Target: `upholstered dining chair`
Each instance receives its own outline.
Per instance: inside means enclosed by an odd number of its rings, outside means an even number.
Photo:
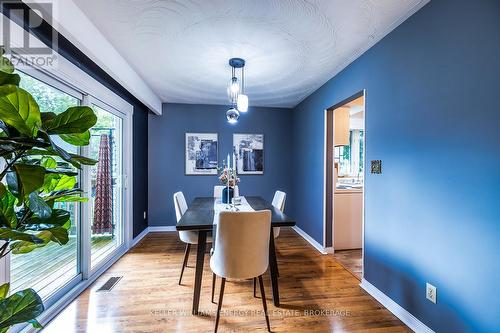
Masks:
[[[276,208],[282,212],[284,212],[286,197],[286,193],[278,190],[279,191],[276,191],[272,201],[272,205]],[[273,230],[274,238],[278,238],[280,231],[280,227],[274,227]]]
[[[195,245],[198,244],[198,232],[194,231],[179,231],[179,237],[182,242],[186,243],[186,247],[182,266],[179,280],[178,284],[180,285],[181,283],[185,267],[187,266],[191,245]],[[174,194],[173,197],[175,209],[177,224],[188,208],[185,198],[182,192],[179,191]],[[207,237],[207,243],[211,242],[211,237]]]
[[[217,276],[222,278],[215,324],[215,332],[217,332],[222,304],[226,279],[250,279],[258,277],[260,286],[261,296],[268,331],[270,332],[270,324],[267,312],[267,306],[262,276],[268,267],[269,261],[269,243],[271,223],[271,211],[266,210],[254,212],[220,212],[216,233],[215,246],[215,250],[210,260],[210,266],[213,272],[212,289],[212,301],[213,303],[215,285]]]
[[[214,192],[213,197],[216,198],[220,198],[222,197],[222,193],[223,189],[227,186],[214,186]],[[234,197],[239,197],[239,189],[237,185],[234,188]]]

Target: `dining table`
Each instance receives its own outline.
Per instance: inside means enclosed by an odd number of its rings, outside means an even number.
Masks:
[[[176,225],[177,231],[194,231],[198,232],[198,239],[196,260],[192,310],[192,315],[198,315],[204,263],[208,234],[214,230],[214,223],[217,224],[217,215],[220,210],[225,209],[238,210],[238,206],[225,207],[225,205],[221,205],[220,198],[208,197],[197,197],[194,200]],[[278,279],[278,269],[274,238],[273,227],[288,227],[295,226],[295,221],[286,215],[266,200],[258,196],[246,196],[242,199],[255,211],[266,210],[271,210],[271,222],[269,246],[269,270],[272,290],[273,302],[276,307],[280,306]]]

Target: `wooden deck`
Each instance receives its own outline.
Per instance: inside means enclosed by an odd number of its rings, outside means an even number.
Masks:
[[[51,295],[70,280],[77,275],[77,243],[75,237],[71,237],[68,243],[63,246],[53,243],[41,248],[26,254],[16,255],[11,255],[11,290],[14,292],[22,289],[31,288],[35,289],[43,299],[47,299]],[[92,238],[92,259],[97,262],[105,257],[116,246],[111,236],[96,236]]]

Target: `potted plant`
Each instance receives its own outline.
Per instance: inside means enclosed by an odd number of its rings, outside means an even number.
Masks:
[[[68,242],[68,231],[71,225],[70,212],[55,207],[57,202],[80,202],[86,200],[81,196],[82,192],[77,186],[77,170],[84,165],[94,165],[97,161],[67,152],[54,141],[55,136],[74,146],[87,146],[90,140],[90,128],[95,125],[97,118],[92,109],[85,106],[72,107],[58,115],[46,109],[42,112],[31,94],[19,87],[20,77],[15,71],[13,64],[5,56],[1,47],[0,74],[0,259],[11,253],[17,255],[33,251],[53,242],[63,245]],[[0,286],[0,333],[6,333],[11,326],[21,323],[30,323],[36,328],[42,328],[36,319],[44,310],[43,302],[34,289],[26,289],[9,295],[9,283]]]

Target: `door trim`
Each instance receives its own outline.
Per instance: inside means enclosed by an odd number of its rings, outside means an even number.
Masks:
[[[325,131],[324,135],[325,139],[324,152],[324,212],[324,239],[323,246],[326,248],[334,247],[334,231],[333,224],[334,210],[333,206],[334,190],[334,177],[333,172],[334,168],[333,157],[334,148],[333,127],[333,111],[338,108],[346,104],[351,102],[360,97],[365,96],[365,106],[366,104],[366,97],[365,90],[362,90],[325,110]],[[365,157],[364,166],[364,177],[366,174],[366,159]],[[366,133],[365,135],[365,143],[366,141]]]

